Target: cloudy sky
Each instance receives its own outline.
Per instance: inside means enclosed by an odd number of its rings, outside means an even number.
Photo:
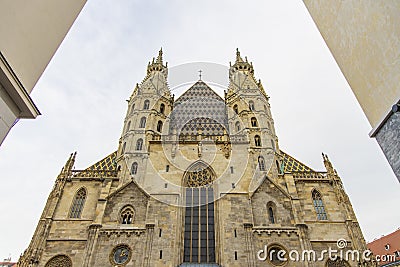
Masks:
[[[230,61],[234,61],[236,47],[253,62],[256,78],[261,78],[269,96],[280,146],[285,151],[316,170],[324,170],[320,152],[328,154],[344,183],[367,241],[391,232],[399,227],[400,217],[397,206],[400,201],[399,184],[375,140],[367,137],[371,127],[302,2],[298,0],[269,1],[172,1],[101,0],[88,2],[73,26],[32,93],[32,97],[43,115],[37,119],[20,121],[12,130],[0,148],[0,170],[2,185],[0,208],[0,260],[11,255],[15,261],[29,243],[55,179],[71,152],[78,151],[76,169],[85,168],[117,148],[127,106],[125,100],[129,98],[135,84],[144,78],[148,61],[163,47],[164,57],[171,67],[193,62],[209,62],[228,66]],[[205,81],[212,76],[212,68],[204,68],[203,75]],[[199,75],[194,68],[186,79],[195,81]]]

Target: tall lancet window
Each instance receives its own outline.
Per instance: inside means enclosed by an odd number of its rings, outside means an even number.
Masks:
[[[185,210],[184,233],[184,262],[201,263],[215,263],[215,236],[214,205],[214,193],[211,184],[214,178],[213,172],[203,164],[199,164],[186,173],[185,181],[187,185],[185,199],[186,206]]]
[[[71,206],[70,215],[69,217],[72,218],[80,218],[84,205],[86,199],[87,193],[85,188],[80,188],[75,195],[73,202]]]
[[[253,101],[249,101],[249,107],[250,111],[254,111],[255,110],[254,103]]]
[[[264,157],[260,156],[258,158],[259,170],[261,171],[265,171],[265,162]]]
[[[140,128],[145,128],[146,124],[146,117],[142,117],[140,121],[139,129]]]
[[[146,110],[148,110],[150,105],[150,101],[149,100],[145,100],[144,103],[143,109]]]
[[[317,214],[317,219],[320,220],[326,220],[328,219],[322,199],[321,195],[318,191],[314,189],[312,192],[312,197],[315,210]]]

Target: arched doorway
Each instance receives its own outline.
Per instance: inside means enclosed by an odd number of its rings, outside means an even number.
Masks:
[[[184,255],[183,259],[184,263],[216,263],[215,250],[215,242],[214,191],[212,184],[215,178],[215,173],[208,165],[203,162],[198,162],[189,167],[184,176],[185,196],[184,236]]]

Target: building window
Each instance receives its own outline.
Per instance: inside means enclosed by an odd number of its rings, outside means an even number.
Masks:
[[[251,120],[251,126],[253,127],[257,127],[258,126],[257,119],[254,117],[252,117]]]
[[[235,104],[233,107],[234,112],[237,114],[239,113],[238,109],[238,105]]]
[[[122,148],[121,153],[123,154],[125,152],[126,146],[126,142],[124,142]]]
[[[128,132],[130,129],[131,122],[129,121],[126,128],[126,132]]]
[[[254,111],[255,110],[254,103],[253,101],[249,101],[249,107],[250,111]]]
[[[271,143],[273,151],[276,151],[275,143],[274,140],[271,139]]]
[[[160,106],[160,113],[163,114],[164,114],[165,110],[165,105],[162,103]]]
[[[320,220],[327,220],[327,216],[324,205],[322,199],[321,195],[318,191],[314,189],[312,192],[312,197],[315,210],[317,214],[317,219]]]
[[[57,255],[53,257],[46,263],[45,267],[72,267],[72,263],[71,259],[68,256],[64,255]]]
[[[136,145],[136,150],[140,151],[141,149],[142,151],[143,143],[143,138],[142,140],[141,138],[137,140]]]
[[[235,124],[236,131],[239,132],[241,128],[240,126],[240,122],[238,120]]]
[[[136,175],[137,173],[138,168],[138,164],[139,163],[136,162],[132,163],[131,168],[131,173],[132,175]]]
[[[84,205],[86,199],[87,193],[85,188],[80,188],[75,195],[71,208],[70,213],[70,218],[80,218]]]
[[[235,173],[234,172],[234,167],[232,166],[231,165],[230,170],[231,174]]]
[[[157,126],[157,131],[160,132],[162,131],[163,122],[162,121],[158,121]]]
[[[122,209],[120,215],[120,220],[121,224],[132,224],[133,222],[134,215],[134,211],[132,207],[131,206],[127,206]]]
[[[215,263],[215,243],[214,220],[214,204],[213,187],[193,187],[191,188],[186,188],[186,199],[184,243],[184,262],[201,263]]]
[[[259,170],[261,171],[265,171],[265,161],[263,157],[261,156],[259,156],[258,159]]]
[[[288,254],[286,250],[281,246],[277,244],[273,244],[268,247],[268,254],[267,252],[268,257],[267,258],[270,263],[274,266],[282,266],[286,264],[288,262],[283,259],[282,260],[282,255],[286,255]]]
[[[268,129],[272,130],[270,122],[267,122]]]
[[[237,251],[235,251],[234,256],[235,260],[239,259],[238,258]]]
[[[135,104],[133,103],[131,107],[130,115],[131,114],[133,114],[135,108]]]
[[[143,109],[146,110],[150,109],[149,108],[150,102],[149,100],[145,100],[144,103]]]
[[[390,248],[390,245],[388,244],[387,243],[384,247],[387,252]]]
[[[170,166],[168,165],[166,165],[166,172],[169,172]]]
[[[276,165],[278,174],[281,174],[282,172],[280,165],[278,160],[276,160]]]
[[[260,147],[261,147],[261,139],[259,135],[256,135],[254,138],[255,142],[255,146]]]
[[[145,128],[146,124],[146,117],[142,117],[140,121],[139,129],[140,128]]]
[[[214,212],[214,192],[210,184],[213,181],[214,175],[209,167],[202,165],[197,165],[192,171],[188,171],[185,178],[185,185],[187,186],[185,192],[185,201],[184,236],[184,262],[199,263],[215,263],[216,259],[215,254],[215,235]]]
[[[269,219],[270,223],[274,224],[275,222],[274,212],[272,207],[269,207],[268,210]]]

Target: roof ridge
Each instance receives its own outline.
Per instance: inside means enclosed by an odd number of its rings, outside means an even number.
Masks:
[[[194,90],[199,89],[196,85],[205,85],[206,89],[210,91],[210,93],[211,93],[221,101],[224,101],[224,99],[217,93],[206,83],[202,80],[199,80],[196,82],[189,88],[180,96],[175,100],[175,103],[179,103],[185,97],[194,91]]]

